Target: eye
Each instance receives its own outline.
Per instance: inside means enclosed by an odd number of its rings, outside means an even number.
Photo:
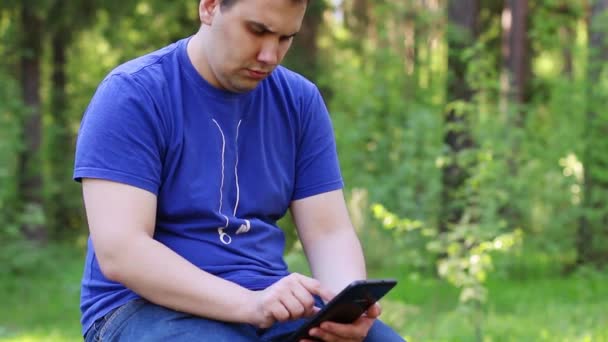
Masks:
[[[249,28],[250,32],[254,34],[255,35],[260,36],[265,34],[266,32],[267,31],[263,28],[255,26],[250,26]]]

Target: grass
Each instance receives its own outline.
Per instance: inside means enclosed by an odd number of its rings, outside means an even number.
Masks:
[[[597,272],[586,272],[567,277],[550,276],[532,277],[521,279],[495,278],[488,282],[489,300],[485,308],[482,329],[485,342],[520,341],[601,341],[608,341],[608,275]],[[34,342],[81,341],[78,310],[79,284],[82,268],[83,252],[73,247],[61,245],[39,251],[34,264],[21,273],[0,272],[0,295],[5,309],[0,310],[0,342],[30,341]],[[468,314],[458,306],[458,290],[434,278],[401,275],[399,284],[383,301],[384,312],[382,319],[397,329],[410,342],[425,341],[474,341],[474,331]],[[378,270],[372,273],[373,277],[394,276],[400,272],[394,270]],[[290,264],[302,264],[295,258],[290,258]]]
[[[12,341],[37,342],[82,341],[79,323],[79,285],[84,255],[82,251],[72,246],[62,245],[56,245],[42,250],[38,249],[23,251],[31,255],[26,262],[20,262],[20,272],[0,272],[0,295],[4,309],[0,309],[0,341],[5,342]]]
[[[488,281],[489,299],[483,311],[482,330],[484,342],[515,341],[608,341],[608,276],[597,273],[591,273],[584,275],[577,275],[565,278],[529,278],[524,280],[496,279]],[[468,313],[458,306],[458,291],[436,279],[419,279],[415,278],[402,278],[399,286],[385,301],[386,320],[398,329],[410,341],[475,341],[474,329]]]

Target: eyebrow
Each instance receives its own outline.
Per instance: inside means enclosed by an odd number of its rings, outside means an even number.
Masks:
[[[269,27],[262,23],[250,20],[249,20],[245,23],[249,26],[251,26],[259,29],[271,34],[278,34],[278,33],[270,29]],[[296,36],[298,32],[295,32],[289,35],[281,35],[281,37],[287,38],[291,38]]]

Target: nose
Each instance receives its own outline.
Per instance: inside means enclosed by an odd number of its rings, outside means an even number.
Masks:
[[[259,62],[270,65],[274,65],[278,64],[280,58],[279,55],[279,43],[277,39],[272,37],[267,37],[269,38],[263,40],[257,58]]]

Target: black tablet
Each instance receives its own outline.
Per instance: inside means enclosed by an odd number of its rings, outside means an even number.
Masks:
[[[296,342],[304,338],[317,341],[321,340],[307,334],[314,327],[318,326],[325,321],[331,321],[339,323],[351,323],[356,320],[376,302],[380,299],[398,283],[393,279],[372,279],[370,280],[364,280],[354,281],[345,288],[335,297],[329,302],[307,322],[289,337],[288,341]]]

